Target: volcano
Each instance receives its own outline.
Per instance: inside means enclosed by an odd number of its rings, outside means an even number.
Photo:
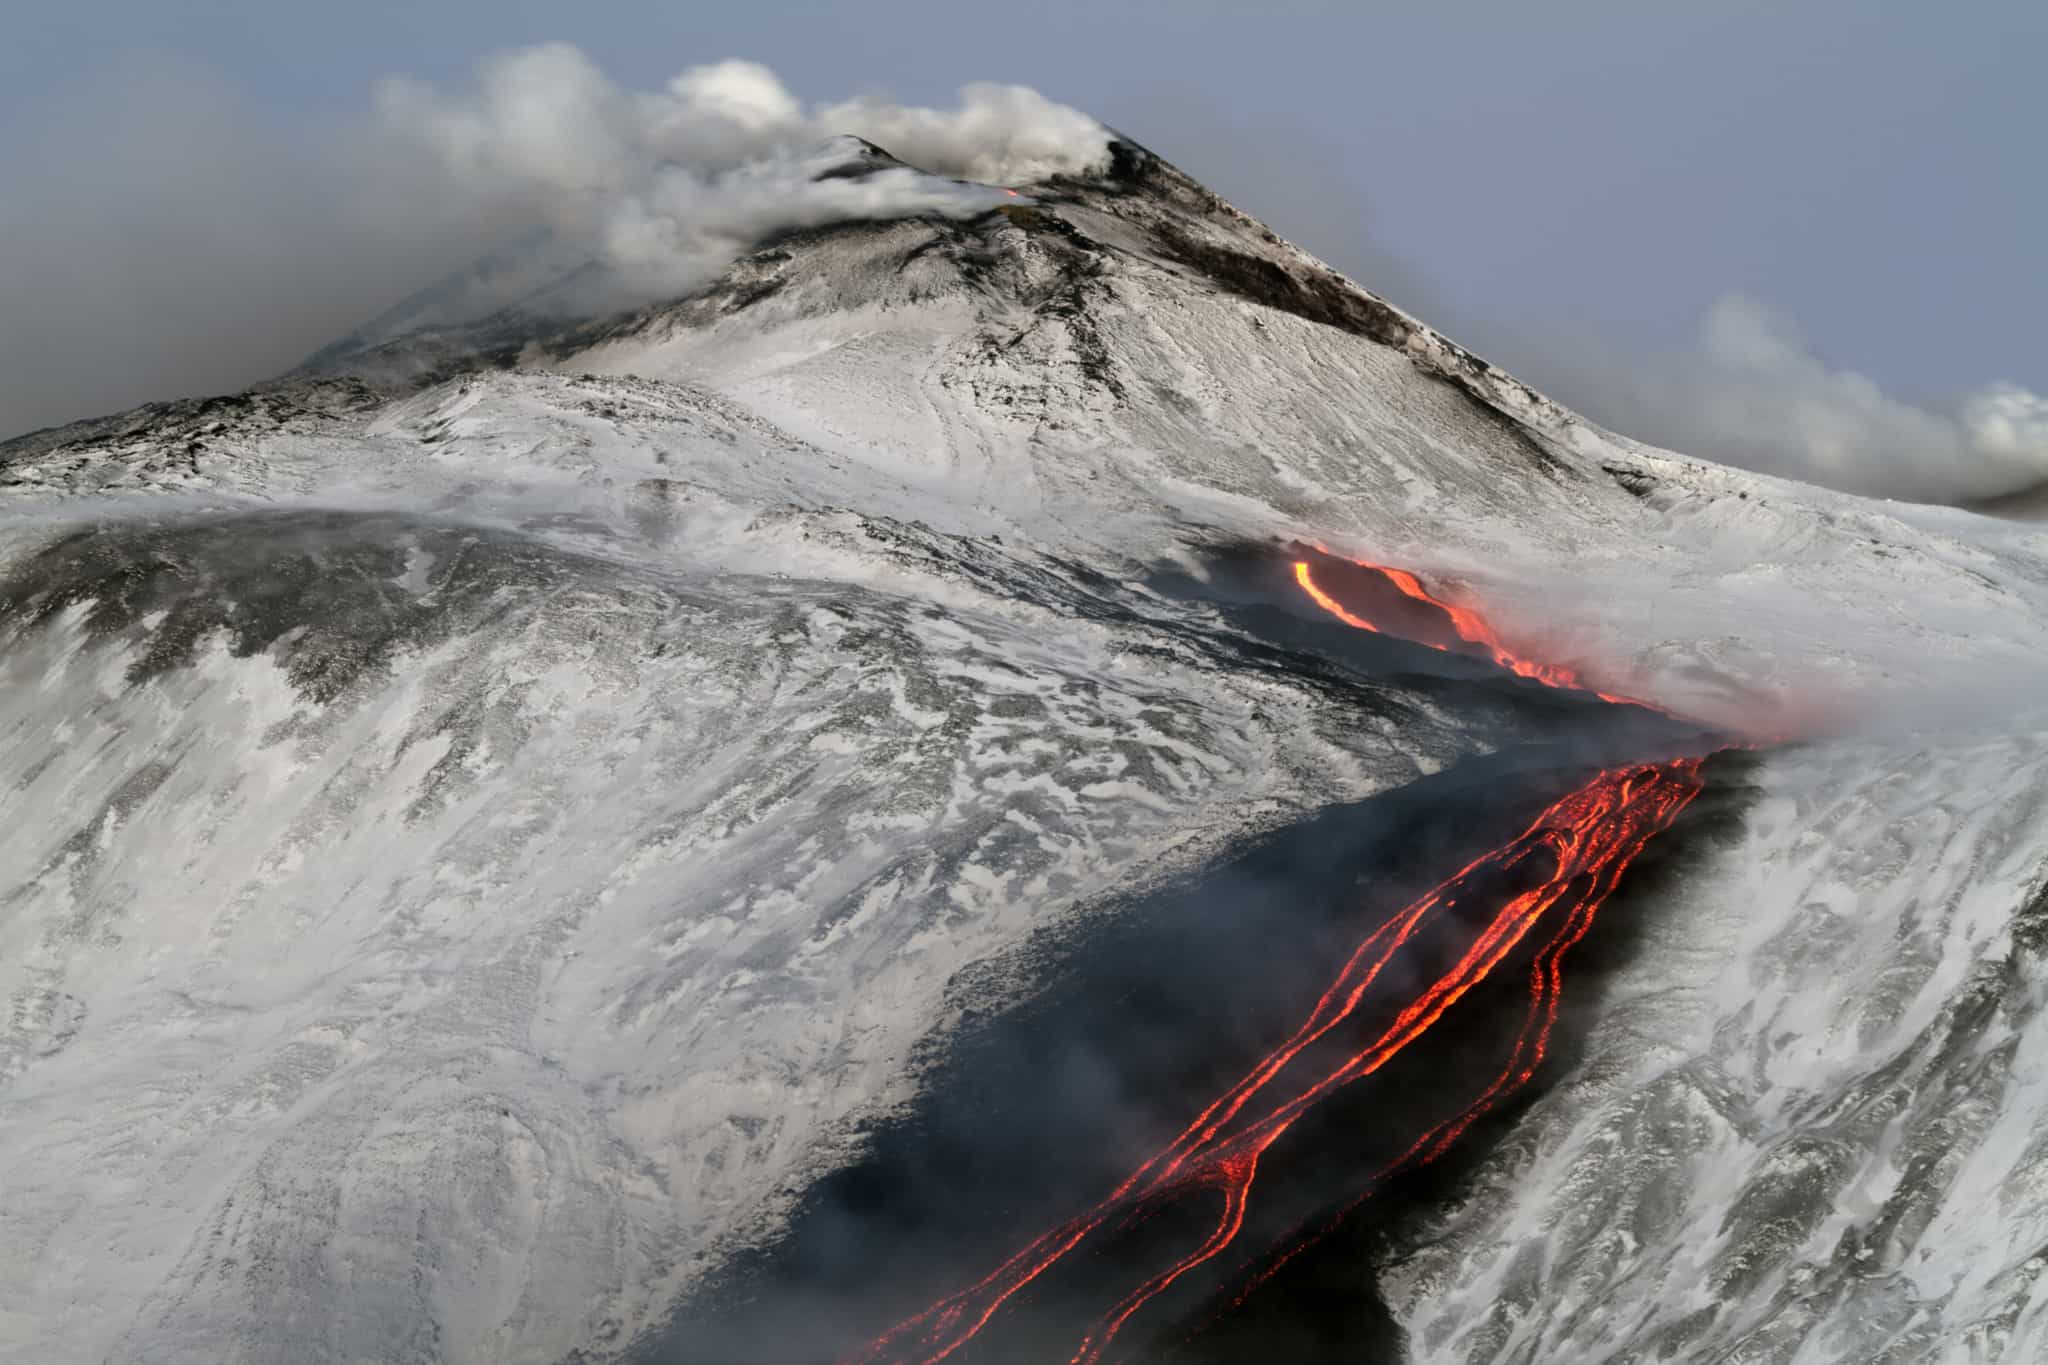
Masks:
[[[2038,1359],[2047,1354],[2048,1116],[2026,1064],[2047,1034],[2048,733],[2031,684],[2048,632],[2048,546],[2031,529],[1958,511],[1858,499],[1640,446],[1588,423],[1296,248],[1144,147],[1112,137],[1095,168],[988,190],[989,209],[808,224],[749,244],[709,286],[589,317],[563,305],[590,267],[541,242],[478,270],[520,290],[479,312],[472,281],[430,292],[247,393],[155,405],[0,443],[0,778],[12,798],[0,838],[0,1357],[34,1361],[689,1361]],[[887,151],[860,143],[830,175],[903,174]]]

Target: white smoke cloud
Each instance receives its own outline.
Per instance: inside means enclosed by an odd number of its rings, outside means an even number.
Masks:
[[[934,213],[969,217],[1003,200],[998,187],[1088,170],[1105,162],[1110,135],[1091,118],[1019,86],[968,85],[951,108],[904,107],[877,97],[806,106],[764,66],[735,60],[688,69],[657,91],[622,89],[574,47],[551,43],[487,60],[469,87],[451,91],[396,78],[380,85],[368,112],[339,126],[284,131],[202,75],[180,70],[129,71],[51,114],[41,134],[0,148],[0,241],[0,436],[158,398],[237,388],[278,372],[424,286],[541,227],[552,236],[551,258],[598,262],[599,294],[578,301],[613,306],[688,291],[766,233],[845,220]],[[864,136],[916,168],[819,178],[850,159],[841,135]]]
[[[767,67],[741,60],[691,68],[654,93],[622,90],[573,46],[551,44],[504,54],[484,64],[474,89],[450,95],[413,82],[387,81],[377,96],[382,125],[394,144],[415,146],[443,170],[455,194],[537,215],[558,235],[587,248],[629,292],[650,295],[686,289],[723,265],[736,250],[770,231],[846,220],[934,213],[971,217],[1001,202],[1001,191],[944,177],[1000,185],[1089,170],[1105,163],[1110,135],[1095,120],[1020,86],[969,85],[954,109],[911,108],[871,98],[807,109]],[[847,159],[848,149],[827,144],[843,134],[864,137],[919,169],[888,169],[855,178],[822,174]]]
[[[1030,182],[1102,167],[1108,156],[1109,134],[1092,117],[1049,100],[1029,87],[982,83],[964,86],[960,108],[948,111],[900,106],[869,98],[826,107],[812,117],[815,126],[853,131],[885,147],[904,160],[939,174],[1001,184]]]
[[[1953,412],[1938,411],[1888,395],[1869,377],[1825,363],[1786,317],[1752,298],[1730,294],[1708,310],[1695,353],[1671,359],[1580,361],[1552,381],[1558,396],[1619,431],[1691,454],[1866,495],[1930,502],[1966,502],[1993,498],[2048,482],[2048,400],[2007,382],[1989,386],[1964,399]]]

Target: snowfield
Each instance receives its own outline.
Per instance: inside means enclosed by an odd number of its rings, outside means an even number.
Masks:
[[[2041,879],[2048,804],[2040,779],[2048,734],[2037,730],[1876,743],[1846,741],[1782,751],[1756,769],[1757,797],[1740,840],[1713,858],[1722,874],[1689,886],[1652,928],[1653,943],[1612,992],[1582,1071],[1543,1101],[1460,1203],[1425,1230],[1392,1277],[1420,1360],[1599,1359],[2025,1361],[2047,1354],[2048,1104],[2040,1085],[2048,892]]]
[[[1638,447],[1588,425],[1362,291],[1132,146],[1099,178],[1054,180],[984,217],[845,224],[767,242],[693,297],[574,328],[516,314],[334,348],[313,368],[240,396],[167,405],[0,444],[0,1101],[0,1358],[25,1361],[548,1361],[618,1356],[723,1254],[768,1235],[811,1179],[847,1160],[857,1120],[904,1098],[913,1048],[949,1024],[949,986],[1045,925],[1326,805],[1377,793],[1508,741],[1508,726],[1414,684],[1274,668],[1208,607],[1150,586],[1217,545],[1303,540],[1406,569],[1486,607],[1525,655],[1575,665],[1596,683],[1784,746],[1757,755],[1741,835],[1699,856],[1604,1007],[1588,1054],[1388,1274],[1419,1359],[2032,1360],[2047,1351],[2048,1107],[2042,1092],[2046,712],[2031,694],[2048,612],[2048,538],[1963,512],[1869,502]]]

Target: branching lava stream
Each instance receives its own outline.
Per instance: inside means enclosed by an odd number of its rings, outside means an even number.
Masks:
[[[1526,939],[1534,944],[1521,1023],[1504,1065],[1464,1106],[1417,1135],[1392,1161],[1366,1175],[1353,1206],[1389,1176],[1442,1155],[1470,1126],[1530,1081],[1545,1059],[1562,997],[1564,957],[1584,936],[1632,862],[1699,795],[1703,757],[1677,757],[1665,762],[1609,768],[1548,806],[1515,838],[1475,859],[1390,917],[1359,944],[1290,1036],[1201,1111],[1173,1140],[1132,1172],[1100,1203],[1039,1236],[980,1279],[885,1332],[853,1357],[861,1365],[941,1362],[977,1339],[1031,1284],[1095,1240],[1113,1236],[1183,1200],[1214,1199],[1215,1219],[1205,1236],[1112,1302],[1073,1347],[1069,1365],[1097,1365],[1130,1321],[1171,1286],[1225,1256],[1244,1228],[1263,1158],[1303,1116],[1336,1093],[1374,1074],[1426,1034],[1460,999],[1490,977]],[[1551,687],[1580,687],[1570,670],[1517,659],[1474,611],[1438,601],[1406,572],[1369,565],[1405,595],[1446,612],[1459,638],[1487,649],[1502,667]],[[1360,630],[1383,629],[1323,590],[1305,561],[1293,565],[1298,585],[1323,609]],[[1418,941],[1440,944],[1462,923],[1480,926],[1449,966],[1414,960]],[[1245,1292],[1273,1273],[1292,1251],[1284,1250]],[[1347,1020],[1361,1037],[1340,1042]],[[1385,970],[1407,948],[1402,970]]]

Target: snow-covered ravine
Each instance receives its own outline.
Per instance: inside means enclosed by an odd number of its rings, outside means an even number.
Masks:
[[[1519,651],[1707,721],[1811,742],[1764,758],[1741,845],[1701,859],[1611,1002],[1582,1073],[1551,1095],[1400,1273],[1398,1301],[1421,1354],[1526,1360],[1631,1351],[1789,1360],[1854,1328],[1937,1358],[1980,1320],[2022,1334],[2041,1200],[2027,1177],[2038,1106],[2021,1062],[2039,1024],[2042,966],[2010,942],[2047,845],[2027,803],[2041,765],[2031,721],[1980,732],[2026,699],[2048,620],[2048,538],[1962,512],[1872,503],[1638,448],[1588,426],[1345,281],[1134,147],[1104,175],[1051,181],[982,218],[844,224],[766,242],[697,296],[577,328],[519,316],[378,340],[246,395],[162,406],[0,444],[0,1069],[0,1359],[553,1361],[618,1354],[721,1258],[772,1233],[811,1178],[846,1161],[856,1124],[909,1094],[913,1050],[949,1029],[948,983],[1106,893],[1147,885],[1323,807],[1395,788],[1509,739],[1500,715],[1459,710],[1426,684],[1275,667],[1205,602],[1146,586],[1222,545],[1303,541],[1419,572],[1445,597],[1483,602]],[[1723,1306],[1710,1321],[1677,1287],[1696,1265]]]
[[[2048,784],[2048,716],[2035,711],[1981,731],[1807,744],[1760,757],[1741,835],[1693,863],[1645,931],[1651,942],[1609,989],[1580,1069],[1532,1111],[1510,1142],[1483,1163],[1456,1205],[1418,1221],[1383,1276],[1419,1360],[2034,1361],[2048,1349],[2048,1098],[2037,1079],[2048,1040]]]

